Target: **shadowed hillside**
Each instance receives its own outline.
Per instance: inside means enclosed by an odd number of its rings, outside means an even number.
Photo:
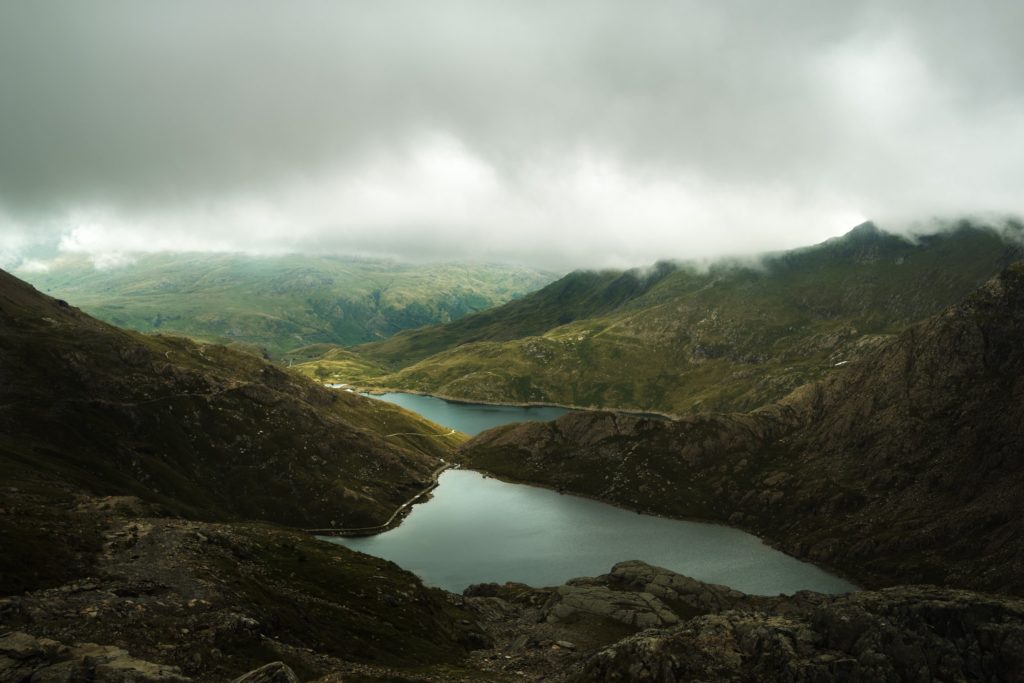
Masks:
[[[463,446],[460,456],[469,464],[501,475],[579,492],[635,508],[672,515],[724,521],[756,531],[792,554],[831,565],[871,585],[924,582],[1016,593],[1024,593],[1024,547],[1019,495],[1024,481],[1024,264],[1015,264],[959,304],[912,327],[821,383],[805,386],[779,402],[747,414],[712,414],[665,422],[606,413],[571,413],[551,423],[507,426],[485,432]]]
[[[171,513],[207,519],[257,519],[308,527],[369,525],[383,522],[396,507],[423,488],[458,437],[415,437],[447,431],[396,407],[343,392],[332,392],[244,353],[170,337],[149,337],[112,328],[0,271],[0,462],[8,482],[61,482],[101,495],[134,495]],[[395,432],[413,436],[384,437]]]

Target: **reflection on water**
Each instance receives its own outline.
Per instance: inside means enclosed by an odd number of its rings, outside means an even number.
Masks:
[[[399,527],[374,537],[329,539],[354,549],[388,559],[419,575],[426,583],[459,593],[472,583],[517,581],[536,586],[554,586],[574,577],[604,574],[618,561],[638,559],[708,582],[723,584],[748,593],[771,595],[806,589],[829,593],[853,591],[857,587],[816,567],[783,554],[743,531],[723,526],[659,518],[631,512],[591,500],[529,486],[506,483],[471,471],[456,470],[444,472],[430,502],[417,505]]]

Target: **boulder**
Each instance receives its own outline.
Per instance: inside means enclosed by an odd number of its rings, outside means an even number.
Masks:
[[[0,681],[31,681],[39,683],[66,683],[72,681],[87,680],[99,683],[189,683],[190,679],[181,675],[180,668],[151,662],[132,657],[126,650],[117,647],[86,643],[69,647],[45,638],[38,638],[23,632],[8,632],[0,636]]]
[[[603,585],[576,585],[568,584],[556,588],[544,609],[547,623],[568,623],[586,618],[597,618],[608,619],[639,629],[676,624],[679,620],[678,616],[659,599],[650,593],[617,591]]]

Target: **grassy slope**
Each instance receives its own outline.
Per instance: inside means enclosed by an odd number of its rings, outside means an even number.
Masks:
[[[912,242],[865,226],[816,247],[767,257],[758,267],[722,263],[707,271],[663,264],[653,273],[596,274],[576,273],[520,300],[449,324],[401,333],[385,341],[353,348],[359,356],[338,364],[307,362],[303,371],[345,381],[418,390],[467,399],[522,402],[545,401],[577,405],[657,410],[682,414],[707,410],[746,410],[779,398],[798,386],[826,375],[837,363],[859,359],[886,337],[962,298],[1018,256],[1021,249],[992,230],[967,227]],[[374,365],[391,370],[376,377]]]
[[[266,350],[277,358],[293,348],[315,343],[349,345],[386,337],[400,330],[451,320],[510,300],[550,282],[549,275],[525,268],[490,265],[481,266],[448,264],[416,266],[376,260],[310,256],[250,257],[235,255],[176,254],[137,256],[132,263],[97,271],[86,259],[59,259],[47,273],[23,272],[16,273],[51,295],[71,301],[89,313],[114,324],[145,332],[162,331],[224,343],[238,342]]]
[[[0,273],[0,463],[8,476],[63,481],[100,494],[131,494],[164,506],[168,511],[201,518],[249,518],[313,527],[378,523],[429,481],[430,474],[461,437],[428,438],[413,436],[384,437],[391,433],[437,433],[445,430],[404,410],[347,393],[329,391],[247,354],[173,337],[143,335],[116,329],[36,292],[7,274]]]
[[[676,269],[672,264],[659,264],[649,272],[634,270],[625,272],[607,271],[600,272],[580,271],[574,272],[552,283],[543,289],[500,307],[471,315],[452,323],[405,331],[388,340],[361,346],[356,351],[385,365],[406,365],[453,347],[479,341],[503,341],[541,334],[550,329],[578,320],[605,315],[648,291]]]

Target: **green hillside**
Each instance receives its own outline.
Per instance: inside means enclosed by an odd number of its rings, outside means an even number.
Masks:
[[[97,270],[87,258],[60,258],[45,272],[15,271],[17,275],[53,296],[72,301],[88,313],[113,324],[145,332],[166,332],[264,350],[277,359],[291,349],[317,343],[349,345],[385,338],[400,330],[445,322],[509,301],[548,283],[553,277],[536,270],[511,266],[443,264],[411,265],[379,260],[294,255],[267,257],[234,255],[162,254],[136,256],[127,264]]]
[[[809,248],[771,255],[757,261],[720,263],[704,270],[691,265],[661,263],[651,270],[620,273],[574,273],[515,302],[447,324],[401,333],[385,341],[354,347],[355,358],[307,362],[301,369],[308,374],[377,386],[416,390],[464,399],[503,402],[545,402],[661,411],[680,414],[711,410],[746,410],[777,399],[801,384],[820,378],[834,368],[863,356],[885,338],[961,299],[1020,255],[1019,225],[998,230],[962,224],[953,230],[910,240],[864,224],[842,237]],[[384,371],[374,376],[374,364]]]

